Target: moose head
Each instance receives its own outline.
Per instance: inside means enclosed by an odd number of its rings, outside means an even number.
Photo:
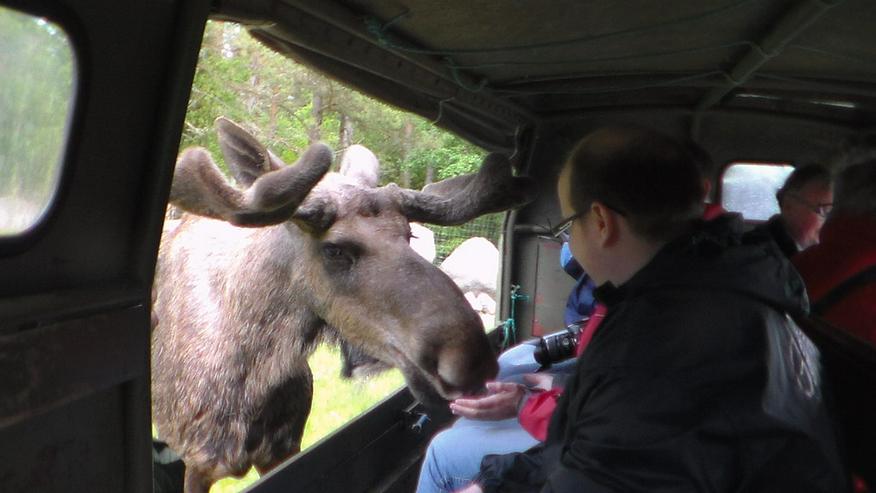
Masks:
[[[485,379],[492,377],[496,369],[480,321],[449,277],[411,250],[409,221],[456,226],[480,215],[519,206],[532,198],[528,179],[513,177],[507,159],[495,153],[487,157],[478,174],[450,179],[427,187],[424,191],[405,190],[393,184],[374,189],[373,170],[377,170],[377,158],[363,146],[354,146],[345,154],[345,174],[328,173],[333,153],[321,143],[309,147],[295,166],[287,166],[246,131],[228,119],[217,119],[221,148],[228,166],[242,190],[228,183],[205,149],[188,149],[178,160],[170,201],[188,212],[248,228],[274,227],[273,241],[252,242],[250,247],[261,251],[262,259],[247,265],[252,274],[259,264],[273,268],[272,281],[252,287],[249,303],[259,306],[266,297],[259,289],[278,291],[296,290],[299,294],[284,299],[304,301],[312,316],[338,331],[342,338],[377,359],[400,368],[414,393],[425,402],[436,402],[435,393],[447,400],[478,389]],[[249,284],[243,278],[236,283]]]

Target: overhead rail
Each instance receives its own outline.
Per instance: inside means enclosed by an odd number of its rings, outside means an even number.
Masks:
[[[736,88],[746,83],[755,72],[771,59],[781,54],[785,47],[802,32],[816,21],[827,11],[846,0],[803,0],[791,8],[759,42],[751,45],[749,51],[728,71],[725,83],[710,90],[696,105],[695,112],[699,114],[718,104],[729,93]]]

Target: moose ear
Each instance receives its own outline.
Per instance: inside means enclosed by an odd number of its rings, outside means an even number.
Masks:
[[[257,227],[277,224],[288,220],[330,168],[333,153],[326,145],[314,144],[303,153],[295,165],[287,166],[263,174],[244,191],[237,189],[228,182],[213,161],[208,151],[202,148],[185,149],[177,161],[170,193],[170,202],[188,212],[227,221],[240,227]]]
[[[189,148],[184,151],[177,160],[169,200],[175,206],[192,213],[217,219],[225,219],[234,212],[244,208],[246,201],[243,193],[228,184],[225,178],[213,161],[208,151],[202,148]]]
[[[282,165],[281,161],[270,153],[258,140],[237,124],[224,117],[218,117],[215,122],[218,131],[219,143],[224,159],[236,182],[244,188],[248,188],[260,176]]]

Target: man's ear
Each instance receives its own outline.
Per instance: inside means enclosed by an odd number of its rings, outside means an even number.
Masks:
[[[594,201],[591,205],[590,213],[594,216],[600,247],[608,247],[614,245],[618,240],[620,231],[619,216],[617,213],[598,201]]]

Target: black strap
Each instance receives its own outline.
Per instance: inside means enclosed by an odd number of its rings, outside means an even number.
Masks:
[[[811,312],[816,315],[822,315],[828,308],[836,303],[846,296],[851,291],[857,287],[876,282],[876,264],[865,269],[844,281],[832,289],[820,299],[812,305]]]

